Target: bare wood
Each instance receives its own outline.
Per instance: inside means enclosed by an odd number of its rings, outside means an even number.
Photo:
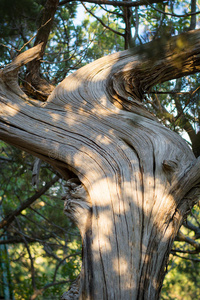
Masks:
[[[35,59],[39,59],[43,43],[41,43],[36,46],[24,52],[19,55],[9,64],[2,70],[0,72],[1,85],[3,85],[5,90],[10,90],[14,93],[15,93],[19,96],[25,98],[23,99],[28,99],[27,95],[19,88],[18,81],[18,74],[19,68],[26,64]]]
[[[151,56],[149,51],[155,48],[155,44],[149,44],[139,49],[120,52],[100,59],[82,68],[69,76],[57,86],[46,102],[37,107],[30,102],[22,101],[21,97],[11,90],[1,80],[0,107],[0,138],[49,162],[66,176],[66,170],[71,169],[79,178],[82,184],[80,188],[68,189],[64,210],[74,219],[81,231],[83,242],[83,265],[79,280],[74,289],[81,299],[159,299],[165,267],[172,243],[184,217],[199,197],[200,170],[200,160],[196,159],[190,148],[180,136],[161,125],[145,108],[142,103],[143,93],[156,83],[199,71],[200,43],[200,31],[198,30],[174,38],[170,41],[158,41],[158,46],[165,51],[159,56]]]
[[[4,75],[9,75],[11,76],[14,71],[14,74],[16,70],[18,71],[20,67],[35,59],[39,59],[40,58],[40,54],[42,47],[43,43],[41,43],[36,46],[22,53],[15,58],[10,64],[5,67],[2,71]]]

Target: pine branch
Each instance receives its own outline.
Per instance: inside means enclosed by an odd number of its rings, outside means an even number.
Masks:
[[[12,212],[7,216],[0,222],[0,229],[6,227],[8,227],[15,219],[15,217],[21,214],[21,212],[27,208],[33,203],[42,195],[55,183],[58,181],[59,177],[59,176],[56,175],[55,177],[37,192],[32,196],[22,203],[17,209]]]

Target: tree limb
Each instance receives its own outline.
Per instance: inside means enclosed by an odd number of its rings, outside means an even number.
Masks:
[[[2,80],[6,89],[6,90],[10,90],[20,97],[25,99],[25,101],[29,99],[25,93],[19,88],[18,81],[18,72],[19,68],[33,60],[38,59],[42,56],[41,55],[42,43],[24,52],[19,55],[9,64],[2,70],[0,70],[0,77]]]
[[[12,237],[14,238],[3,239],[5,240],[0,240],[0,245],[5,245],[20,244],[24,244],[24,239],[23,239],[19,237]],[[33,237],[27,236],[26,234],[26,239],[29,244],[32,243],[38,243],[38,242],[42,244],[43,244],[45,240],[51,239],[54,236],[50,235],[49,235],[45,237],[43,237],[43,240]],[[51,243],[52,246],[57,246],[57,244],[55,243]],[[23,234],[22,231],[21,234]]]
[[[27,66],[27,70],[26,81],[31,84],[28,84],[25,86],[27,91],[30,95],[32,95],[38,99],[45,100],[46,100],[47,96],[53,91],[54,87],[54,86],[50,84],[47,80],[41,77],[40,70],[40,63],[42,63],[38,60],[32,60]],[[42,21],[40,28],[38,30],[35,41],[34,46],[35,46],[42,43],[42,45],[40,55],[41,59],[43,57],[46,45],[47,44],[49,35],[52,28],[55,13],[57,9],[59,2],[59,0],[47,0],[46,2],[43,10]],[[35,89],[31,89],[31,86],[35,87],[33,88]]]
[[[196,263],[196,262],[200,262],[200,259],[188,257],[186,257],[179,255],[176,253],[176,249],[172,251],[173,255],[179,257],[179,258],[187,260],[192,261]]]
[[[27,250],[30,261],[31,267],[31,273],[32,285],[34,291],[36,289],[35,274],[34,262],[34,258],[33,258],[30,250],[29,245],[26,239],[25,235],[21,234],[19,234],[23,237],[22,238],[24,241],[25,246]],[[21,226],[19,221],[15,216],[15,221],[16,221],[18,228],[19,226],[19,231],[22,232]]]
[[[187,243],[191,245],[197,250],[200,252],[200,244],[191,238],[187,236],[186,236],[179,230],[178,234],[175,240],[178,241],[186,242]]]
[[[33,300],[37,298],[37,296],[42,295],[44,291],[50,287],[62,284],[70,283],[72,281],[68,280],[62,280],[60,281],[54,282],[46,284],[44,287],[38,290],[35,290],[33,295],[31,296],[31,300]]]
[[[200,11],[194,12],[192,9],[192,12],[183,14],[178,15],[180,14],[170,13],[166,12],[153,6],[150,2],[146,0],[149,6],[156,11],[161,13],[165,15],[169,15],[171,16],[180,18],[181,17],[196,16],[198,14],[200,14]]]
[[[49,189],[52,185],[58,181],[60,177],[56,175],[56,176],[36,193],[31,197],[26,200],[27,201],[22,202],[22,204],[15,210],[3,219],[0,223],[0,229],[6,227],[8,227],[15,219],[15,217],[19,215],[24,210],[28,207],[34,202]]]
[[[76,252],[78,253],[74,253],[66,256],[62,259],[60,260],[56,266],[54,273],[53,280],[53,282],[56,282],[56,278],[59,267],[63,264],[61,263],[64,263],[66,259],[79,255],[80,257],[81,253],[82,252]]]
[[[188,229],[193,231],[195,232],[195,236],[192,237],[193,240],[195,240],[199,238],[200,238],[200,228],[196,226],[189,221],[188,220],[184,222],[183,225],[184,227],[188,228]]]
[[[190,254],[199,254],[200,253],[200,249],[199,248],[194,250],[184,250],[173,248],[171,251],[172,254],[179,252],[179,253]]]
[[[86,11],[89,13],[101,23],[103,27],[107,28],[108,29],[116,34],[124,37],[124,34],[120,32],[113,29],[107,25],[98,17],[90,10],[87,8],[83,2],[82,0],[81,2]]]
[[[130,7],[136,7],[144,5],[148,5],[147,0],[135,1],[122,1],[98,0],[86,0],[82,2],[85,2],[93,4],[102,4],[115,6]],[[64,0],[59,3],[59,6],[64,5],[73,1],[74,0]],[[162,0],[150,0],[149,3],[160,3],[165,2]]]
[[[192,12],[190,24],[189,30],[194,30],[196,27],[196,0],[191,0],[191,12]]]

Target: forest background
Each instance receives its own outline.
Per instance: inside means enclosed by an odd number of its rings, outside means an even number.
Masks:
[[[143,52],[142,45],[155,39],[154,48],[149,49],[148,55],[156,59],[158,54],[156,39],[160,38],[163,42],[172,36],[199,28],[199,18],[200,2],[195,0],[185,1],[170,1],[148,0],[132,1],[90,0],[86,1],[28,0],[1,0],[0,21],[0,68],[11,62],[15,56],[37,44],[39,40],[44,42],[44,54],[39,63],[40,72],[45,80],[45,85],[54,87],[69,74],[86,64],[106,55],[132,47],[138,47]],[[63,202],[59,200],[65,192],[65,183],[50,165],[35,158],[28,154],[2,142],[0,142],[0,252],[0,299],[59,299],[57,295],[65,292],[81,270],[81,240],[77,227],[63,214]],[[199,73],[160,84],[153,88],[145,97],[145,104],[152,113],[156,115],[163,124],[183,136],[187,141],[196,156],[200,156],[200,98]],[[200,255],[200,203],[196,204],[180,229],[171,252],[168,270],[164,283],[161,299],[182,299],[187,300],[200,298]],[[29,84],[29,80],[36,66],[29,65],[20,70],[19,78],[21,87],[34,97],[46,100],[48,94]],[[49,153],[50,158],[54,160],[54,153]]]

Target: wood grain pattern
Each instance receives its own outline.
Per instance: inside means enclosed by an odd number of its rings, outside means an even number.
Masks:
[[[45,103],[32,101],[19,92],[19,88],[9,80],[9,76],[16,73],[17,67],[27,61],[23,59],[18,64],[14,62],[7,70],[14,70],[6,74],[6,69],[1,73],[0,108],[0,138],[49,162],[65,176],[67,169],[71,169],[78,177],[86,191],[85,197],[70,199],[66,198],[67,211],[75,221],[80,229],[83,241],[83,267],[77,285],[80,290],[75,289],[77,299],[93,299],[97,300],[108,299],[158,299],[163,281],[168,256],[174,239],[184,216],[199,198],[200,190],[200,159],[196,159],[190,148],[181,137],[159,123],[157,119],[146,110],[142,103],[143,94],[155,84],[199,71],[200,53],[200,31],[196,30],[161,44],[160,50],[165,49],[160,56],[148,55],[156,44],[149,44],[140,49],[125,51],[101,58],[73,73],[57,86]],[[63,299],[71,299],[70,293],[66,293]]]

